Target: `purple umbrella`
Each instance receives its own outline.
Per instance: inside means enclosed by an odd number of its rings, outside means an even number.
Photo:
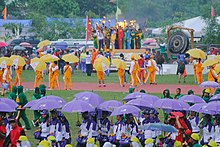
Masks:
[[[204,81],[206,82],[202,82],[199,86],[205,88],[218,88],[219,86],[220,85],[216,82],[212,81]]]
[[[67,104],[63,106],[62,111],[67,112],[71,112],[69,113],[74,112],[86,112],[86,111],[90,112],[95,110],[93,106],[90,104],[84,101],[80,100],[72,100],[72,101],[67,103]]]
[[[9,105],[3,102],[0,102],[0,112],[14,112],[15,110],[16,109],[9,106]]]
[[[50,96],[45,96],[38,100],[40,102],[41,101],[48,100],[52,100],[60,103],[62,106],[66,104],[66,101],[64,100],[60,97],[52,95],[48,95]]]
[[[164,98],[166,99],[159,99],[159,100],[155,102],[154,107],[157,108],[172,110],[188,110],[189,106],[189,105],[183,102],[177,101],[179,100]]]
[[[142,111],[140,109],[134,106],[130,105],[125,105],[118,107],[114,109],[111,115],[112,116],[121,115],[126,114],[130,114],[130,113],[136,116],[139,116],[139,112]]]
[[[33,100],[29,101],[25,106],[24,104],[24,108],[29,108],[36,104],[38,101],[39,100]]]
[[[30,110],[48,110],[62,108],[63,105],[61,103],[57,101],[46,99],[39,101],[30,108]]]
[[[205,102],[201,97],[194,95],[185,95],[183,96],[178,100],[185,102],[196,103],[205,103]]]
[[[11,107],[13,108],[17,108],[18,106],[18,105],[14,100],[6,98],[0,98],[0,102],[6,103],[7,104]]]
[[[134,99],[128,102],[127,103],[127,104],[136,106],[140,107],[144,107],[153,108],[153,103],[149,103],[146,99]]]
[[[94,107],[96,107],[102,103],[103,103],[103,99],[98,95],[92,92],[81,92],[74,95],[76,97],[75,100],[81,100],[86,102],[90,104]]]
[[[199,103],[195,104],[188,109],[191,111],[200,112],[201,109],[203,109],[201,108],[207,104],[205,103]]]
[[[215,102],[210,102],[201,108],[206,110],[209,111],[213,111],[220,112],[220,102],[218,101],[213,101]]]
[[[114,107],[115,108],[119,107],[123,105],[121,102],[114,100],[108,100],[110,101],[106,101],[102,103],[97,107],[100,109],[106,111],[112,111]]]
[[[142,99],[147,101],[148,103],[153,104],[158,100],[160,99],[156,96],[147,94],[145,95],[147,96],[142,97]]]
[[[65,49],[69,46],[68,45],[67,43],[63,41],[64,42],[59,42],[55,44],[55,47],[56,49],[67,50]]]
[[[142,98],[147,95],[145,93],[137,92],[133,92],[135,93],[131,93],[124,97],[123,100],[124,101],[128,101],[133,99]]]
[[[209,101],[219,101],[220,99],[220,94],[215,94],[217,95],[212,96]]]

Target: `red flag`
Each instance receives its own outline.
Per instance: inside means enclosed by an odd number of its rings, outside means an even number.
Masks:
[[[86,43],[89,39],[90,41],[91,32],[92,34],[92,28],[91,21],[88,16],[86,19]]]
[[[215,17],[215,12],[214,7],[212,7],[211,12],[211,16],[214,17]]]
[[[3,16],[5,22],[7,18],[7,8],[6,5],[2,12],[2,14]]]

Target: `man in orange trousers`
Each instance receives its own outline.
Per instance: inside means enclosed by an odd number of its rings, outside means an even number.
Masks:
[[[202,73],[203,68],[202,65],[201,59],[199,58],[197,63],[196,66],[196,77],[198,84],[201,84],[203,82]]]
[[[36,70],[35,75],[35,79],[34,88],[39,87],[41,85],[43,77],[42,72],[43,71],[40,71]]]
[[[124,84],[124,69],[120,68],[118,68],[118,74],[121,87],[122,87],[126,86]]]
[[[72,84],[71,80],[72,70],[71,65],[70,67],[69,62],[66,62],[66,65],[64,67],[64,78],[63,76],[64,82],[64,90],[69,90],[67,89],[72,90]]]
[[[21,76],[23,68],[22,66],[15,66],[15,70],[16,76],[15,81],[13,86],[17,86],[17,83],[19,87],[20,86],[22,85],[22,81]]]
[[[59,73],[59,69],[57,63],[57,61],[54,61],[54,64],[52,66],[52,72],[51,83],[51,87],[49,88],[54,89],[56,86],[59,90],[60,89],[59,80],[58,81]]]

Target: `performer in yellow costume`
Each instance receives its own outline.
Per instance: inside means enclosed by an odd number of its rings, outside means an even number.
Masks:
[[[35,79],[34,88],[39,87],[41,85],[43,77],[42,72],[43,71],[40,71],[36,70],[35,75]]]
[[[124,84],[124,69],[120,68],[118,68],[118,75],[121,87],[122,87],[126,86]]]
[[[203,67],[202,66],[202,62],[200,58],[199,58],[197,63],[196,66],[196,70],[195,68],[196,72],[196,79],[199,85],[200,84],[203,82],[202,73]]]
[[[20,86],[22,85],[22,81],[21,76],[23,68],[22,66],[15,66],[15,70],[16,76],[15,81],[13,86],[17,86],[17,83],[19,87]]]
[[[64,82],[64,89],[66,90],[70,89],[68,90],[72,90],[72,84],[71,80],[72,70],[71,65],[70,67],[69,62],[66,62],[66,65],[64,67],[64,78],[63,76]]]
[[[57,61],[54,61],[54,63],[51,68],[52,68],[52,72],[51,83],[51,87],[49,88],[54,89],[56,86],[59,90],[60,89],[59,80],[58,81],[59,73],[59,69],[57,63]]]

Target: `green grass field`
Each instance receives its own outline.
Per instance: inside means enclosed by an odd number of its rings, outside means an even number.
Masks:
[[[75,82],[93,82],[91,83],[97,82],[97,78],[96,73],[93,73],[91,77],[89,77],[84,73],[78,70],[75,70],[73,75],[72,77],[72,81]],[[162,84],[177,84],[178,78],[178,76],[176,75],[162,75],[164,76],[157,75],[156,78],[156,82]],[[22,72],[22,78],[23,82],[34,82],[35,78],[35,74],[34,71],[30,70],[27,70]],[[108,83],[119,83],[119,81],[118,77],[117,72],[113,72],[109,75],[111,76],[105,76],[105,82]],[[186,83],[181,83],[184,84],[195,84],[193,75],[188,75],[186,78]],[[43,80],[44,82],[48,82],[48,75],[44,75]],[[60,73],[59,80],[59,81],[63,81],[63,77]],[[207,76],[203,75],[204,80],[206,80]],[[127,81],[129,81],[129,76],[127,73]]]

